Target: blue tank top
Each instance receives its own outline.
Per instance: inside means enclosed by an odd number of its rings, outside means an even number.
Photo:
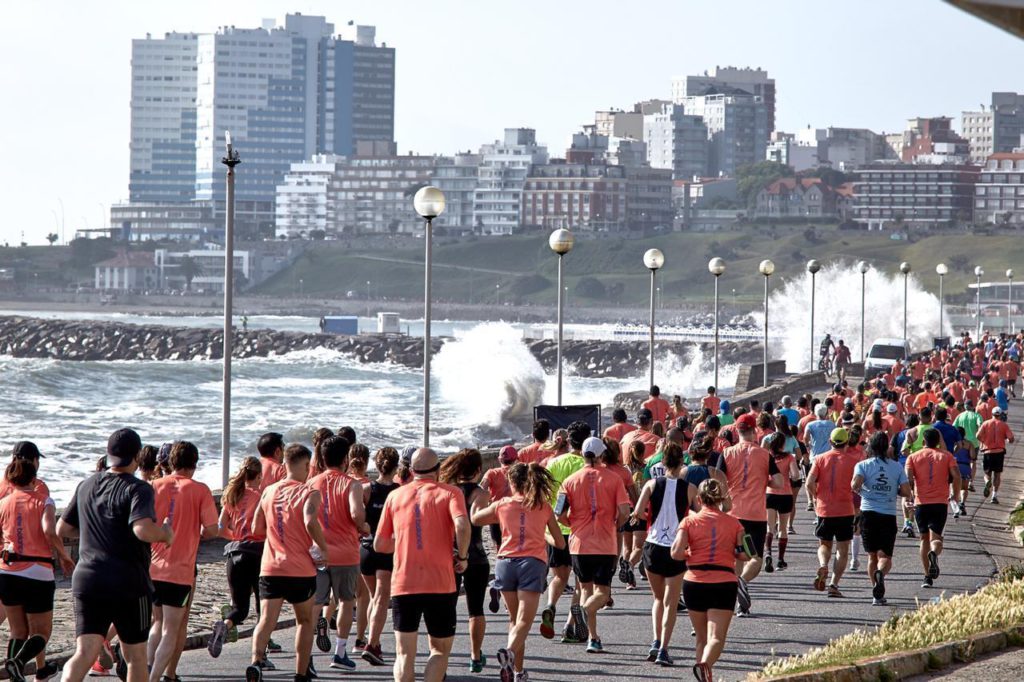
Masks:
[[[708,465],[691,464],[687,466],[683,479],[688,483],[697,487],[705,480],[711,477]]]

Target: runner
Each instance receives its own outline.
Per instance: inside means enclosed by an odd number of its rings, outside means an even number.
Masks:
[[[844,382],[846,377],[846,372],[851,360],[851,353],[849,347],[844,344],[844,340],[840,339],[836,348],[834,358],[836,373],[840,382]]]
[[[230,479],[222,494],[222,509],[219,521],[221,536],[228,541],[224,549],[226,560],[226,575],[232,604],[220,607],[222,619],[215,622],[207,645],[210,655],[215,658],[219,656],[225,641],[237,641],[237,626],[245,620],[249,613],[251,597],[255,596],[258,617],[259,605],[259,570],[266,534],[253,534],[251,522],[260,498],[259,490],[262,468],[258,459],[250,456],[244,459],[238,472]]]
[[[564,548],[565,542],[549,501],[554,490],[554,481],[548,471],[535,463],[529,465],[518,463],[510,468],[508,475],[513,494],[497,500],[473,514],[472,523],[497,525],[502,531],[501,542],[497,551],[498,561],[495,567],[495,586],[501,593],[509,613],[509,632],[506,647],[499,649],[497,655],[502,682],[528,682],[529,678],[524,666],[526,640],[536,616],[547,573],[546,532],[555,546]]]
[[[159,543],[153,544],[150,574],[154,586],[153,619],[146,656],[151,666],[149,682],[158,682],[167,670],[172,659],[179,657],[184,648],[190,604],[192,600],[197,572],[196,561],[200,540],[215,538],[219,533],[217,509],[210,489],[204,484],[193,479],[200,454],[195,445],[187,441],[177,441],[172,445],[170,459],[173,474],[156,480],[153,485],[157,518],[168,518],[174,531],[174,545]]]
[[[967,439],[965,430],[961,427],[956,427],[960,436],[960,440],[957,444],[953,452],[961,477],[961,492],[954,518],[958,518],[966,513],[966,503],[969,491],[972,487],[972,473],[977,457],[977,452],[973,444]]]
[[[602,435],[606,438],[611,438],[620,443],[623,437],[628,433],[638,428],[627,421],[627,414],[625,410],[621,408],[614,408],[612,415],[613,424],[606,429]]]
[[[642,403],[641,407],[651,411],[655,423],[660,423],[666,428],[670,425],[668,419],[671,412],[671,405],[661,397],[660,389],[657,385],[653,385],[650,389],[648,399]]]
[[[954,500],[959,497],[961,480],[956,461],[950,453],[940,449],[941,437],[937,430],[932,429],[924,432],[924,448],[910,455],[906,464],[906,472],[910,487],[914,490],[917,525],[921,535],[920,553],[925,575],[922,587],[932,587],[934,581],[939,575],[938,557],[943,549],[943,532],[947,518],[950,482],[952,482]]]
[[[707,390],[707,395],[701,399],[701,409],[708,409],[712,415],[718,414],[721,401],[716,394],[716,386],[709,386]]]
[[[671,550],[671,558],[677,561],[685,561],[687,565],[682,588],[683,596],[696,637],[695,645],[697,662],[692,669],[698,682],[713,682],[712,667],[721,656],[738,595],[738,580],[733,566],[750,558],[743,548],[749,548],[749,539],[740,521],[724,512],[721,508],[729,502],[727,489],[717,479],[711,478],[701,483],[697,491],[702,509],[696,514],[687,515],[679,525]]]
[[[468,564],[465,570],[455,578],[456,589],[464,592],[469,621],[470,645],[470,658],[469,673],[482,673],[488,661],[482,651],[483,640],[486,632],[486,620],[484,612],[484,600],[488,590],[490,574],[490,564],[483,544],[482,529],[481,525],[471,524],[471,537],[468,549]],[[464,449],[445,459],[439,474],[439,480],[443,483],[458,488],[463,494],[466,508],[471,514],[490,504],[491,500],[478,483],[482,477],[483,461],[480,452],[475,449]],[[498,591],[491,590],[491,612],[495,614],[498,610]]]
[[[883,431],[873,435],[869,443],[870,458],[855,464],[852,492],[861,496],[861,531],[864,547],[869,556],[867,573],[872,586],[873,606],[883,606],[887,604],[885,597],[885,577],[890,572],[898,525],[897,516],[900,496],[910,498],[911,492],[905,471],[897,462],[889,457],[890,450],[888,437]]]
[[[751,538],[751,553],[747,553],[747,558],[737,561],[735,568],[738,578],[738,591],[739,615],[744,616],[749,614],[751,603],[748,584],[755,579],[762,569],[767,527],[767,511],[765,491],[768,486],[774,490],[782,490],[783,478],[769,452],[755,443],[756,419],[753,414],[745,414],[737,419],[736,426],[740,441],[737,445],[727,448],[723,454],[719,467],[727,477],[729,493],[732,501],[731,515],[739,520],[745,531]]]
[[[261,436],[257,444],[262,470],[260,493],[269,486],[284,478],[286,474],[285,468],[282,464],[285,447],[283,436],[279,433],[269,432]]]
[[[419,448],[412,458],[413,481],[390,494],[386,500],[374,542],[376,552],[394,553],[394,570],[392,580],[392,604],[396,643],[394,678],[396,682],[414,681],[418,633],[421,620],[426,624],[430,653],[424,672],[425,682],[440,682],[445,676],[456,628],[456,607],[458,594],[454,575],[467,569],[471,527],[462,492],[457,488],[438,483],[437,478],[440,463],[436,453],[428,448]],[[456,547],[454,561],[452,555],[453,543]]]
[[[271,632],[275,629],[284,600],[292,605],[296,621],[295,644],[295,681],[302,682],[308,681],[314,633],[314,597],[316,590],[317,565],[310,550],[315,545],[321,563],[328,564],[331,559],[319,518],[322,495],[306,485],[311,459],[311,450],[299,444],[291,444],[284,451],[285,478],[264,489],[252,523],[253,534],[267,534],[261,562],[259,589],[261,597],[260,617],[252,638],[252,663],[245,671],[246,682],[260,682],[263,678],[263,671],[276,669],[265,654]]]
[[[391,493],[400,487],[395,478],[399,461],[399,453],[392,447],[383,447],[375,454],[374,461],[378,474],[377,480],[364,487],[364,502],[369,533],[361,538],[360,569],[364,582],[371,597],[369,613],[368,641],[361,654],[361,658],[374,666],[385,666],[380,638],[387,618],[390,604],[393,555],[379,553],[373,549],[374,539],[385,502]]]
[[[484,473],[480,486],[487,494],[491,503],[512,495],[508,474],[509,470],[518,460],[518,454],[515,448],[509,444],[501,448],[498,455],[499,467],[489,469]],[[496,522],[488,528],[495,547],[500,546],[502,537],[500,528]]]
[[[816,501],[817,521],[814,534],[819,538],[818,559],[819,565],[813,588],[824,592],[828,583],[828,597],[839,598],[843,596],[838,587],[839,582],[847,567],[850,543],[853,537],[855,510],[852,491],[849,484],[853,479],[856,460],[845,452],[849,438],[847,430],[841,427],[833,430],[830,437],[831,449],[815,458],[806,484]],[[832,578],[827,582],[829,572],[828,565],[833,556],[834,547],[837,553],[832,564]]]
[[[642,518],[650,519],[646,540],[643,546],[643,558],[654,601],[652,611],[653,639],[647,660],[662,666],[674,666],[669,650],[677,618],[678,606],[686,564],[671,557],[671,548],[680,523],[690,508],[698,511],[697,487],[682,478],[684,462],[683,451],[677,444],[671,443],[665,447],[662,461],[665,474],[645,483],[630,519],[635,525]]]
[[[58,535],[66,539],[79,538],[79,558],[72,579],[76,621],[76,651],[63,668],[63,682],[81,682],[99,654],[111,625],[115,626],[119,638],[118,653],[127,664],[127,682],[142,682],[148,678],[146,666],[146,647],[151,621],[150,544],[160,542],[170,546],[175,538],[169,519],[157,525],[152,486],[134,477],[142,444],[137,432],[122,428],[111,435],[107,444],[108,470],[94,474],[78,485],[57,526]]]
[[[580,604],[572,606],[574,633],[578,641],[588,641],[587,653],[603,653],[602,641],[597,629],[597,611],[606,604],[610,596],[610,585],[616,566],[616,529],[622,526],[629,514],[629,499],[619,477],[599,466],[599,458],[605,451],[604,443],[599,438],[589,438],[583,443],[582,451],[585,467],[570,476],[562,483],[555,509],[561,524],[570,528],[569,547],[573,567],[581,592]]]
[[[799,482],[801,475],[794,454],[786,449],[788,437],[784,432],[780,431],[767,437],[768,449],[782,478],[782,488],[766,487],[767,527],[765,542],[765,572],[772,573],[776,567],[781,571],[788,567],[785,557],[788,541],[789,528],[794,507],[793,482]],[[777,565],[773,565],[772,552],[772,539],[776,532],[778,536],[779,559]]]
[[[645,461],[654,455],[660,438],[653,431],[656,424],[651,410],[642,407],[637,414],[637,420],[638,428],[624,435],[620,440],[621,452],[628,452],[631,443],[636,442],[641,442],[644,446],[644,459]]]
[[[547,456],[544,446],[551,434],[551,429],[548,420],[544,419],[534,421],[532,429],[533,442],[520,449],[518,453],[518,461],[526,463],[539,462]]]
[[[1006,453],[1006,442],[1014,443],[1014,435],[1004,419],[1004,414],[1000,408],[995,408],[993,412],[993,416],[982,424],[977,433],[977,438],[980,444],[985,478],[985,486],[983,490],[983,496],[993,504],[999,504],[998,496]]]
[[[355,629],[355,640],[352,647],[352,652],[361,652],[366,644],[370,598],[370,594],[363,580],[357,578],[357,585]],[[364,492],[371,482],[367,475],[370,455],[369,447],[362,443],[348,441],[352,444],[349,451],[347,474],[362,485]],[[327,614],[330,621],[334,617],[337,606],[337,600],[332,596]],[[348,427],[342,427],[339,431],[339,437],[349,437],[341,435],[348,430],[350,436],[355,439],[355,432]]]
[[[320,520],[327,549],[327,558],[322,566],[317,568],[315,604],[322,608],[315,627],[315,640],[317,648],[326,654],[331,651],[327,613],[332,594],[338,603],[336,614],[336,639],[330,667],[345,671],[356,670],[356,663],[349,657],[347,649],[360,579],[360,535],[369,533],[365,512],[363,486],[359,481],[346,473],[351,445],[347,439],[339,436],[325,438],[320,447],[324,471],[308,481],[307,486],[320,494]]]

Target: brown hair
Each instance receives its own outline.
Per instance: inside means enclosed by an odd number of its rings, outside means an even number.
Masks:
[[[198,463],[199,453],[197,447],[192,443],[188,441],[176,441],[172,446],[169,459],[170,465],[174,471],[183,470],[192,470],[196,469]]]
[[[262,478],[262,467],[257,457],[247,456],[243,460],[239,469],[231,478],[224,488],[222,496],[222,505],[227,506],[236,506],[242,498],[246,483]]]
[[[382,447],[374,454],[374,462],[377,470],[380,475],[389,475],[395,472],[399,463],[399,454],[395,448],[391,447]]]
[[[349,460],[349,471],[353,470],[364,473],[367,468],[370,454],[369,449],[366,445],[359,443],[354,443],[350,448],[348,452]]]
[[[600,461],[607,466],[617,465],[621,463],[621,448],[618,441],[610,437],[606,437],[602,439],[605,446],[605,452],[600,456]]]
[[[27,460],[19,458],[14,458],[7,467],[5,474],[6,480],[16,487],[24,487],[30,484],[35,479],[37,470],[33,460]]]
[[[299,461],[303,459],[310,460],[312,452],[304,445],[297,443],[292,443],[285,448],[284,455],[284,462],[290,464]]]
[[[726,497],[726,491],[722,483],[717,479],[713,477],[705,480],[701,483],[698,489],[698,493],[701,503],[706,506],[710,506],[719,507]]]
[[[669,440],[663,449],[663,456],[662,463],[667,469],[672,470],[679,468],[683,464],[684,456],[683,450],[679,444]]]
[[[665,436],[665,428],[661,422],[655,422],[651,429],[651,433],[661,438]]]
[[[454,455],[447,457],[440,467],[439,479],[442,483],[453,484],[472,480],[482,469],[483,465],[481,452],[472,448],[464,448]]]
[[[555,486],[555,482],[549,471],[535,462],[528,464],[520,462],[511,466],[508,471],[508,479],[513,490],[523,495],[525,505],[530,508],[537,509],[548,503]]]
[[[319,472],[328,469],[320,446],[329,438],[335,436],[334,432],[327,428],[322,427],[314,431],[312,438],[313,452],[313,461],[314,465]]]
[[[137,458],[140,470],[145,473],[152,473],[156,471],[158,467],[157,457],[158,453],[158,449],[152,445],[146,445],[141,449]]]
[[[631,442],[626,455],[626,463],[627,467],[634,471],[642,470],[645,466],[644,459],[645,448],[643,443],[637,439]]]

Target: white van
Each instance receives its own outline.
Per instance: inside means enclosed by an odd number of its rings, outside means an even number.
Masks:
[[[865,378],[872,378],[891,369],[896,360],[901,360],[905,364],[911,353],[909,344],[906,340],[898,338],[881,338],[874,341],[865,359]]]

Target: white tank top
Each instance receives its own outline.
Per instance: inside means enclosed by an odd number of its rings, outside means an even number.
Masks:
[[[680,520],[676,506],[676,488],[679,483],[687,485],[685,481],[665,477],[664,482],[664,491],[657,517],[650,523],[648,531],[647,542],[664,547],[671,547],[676,535]]]

